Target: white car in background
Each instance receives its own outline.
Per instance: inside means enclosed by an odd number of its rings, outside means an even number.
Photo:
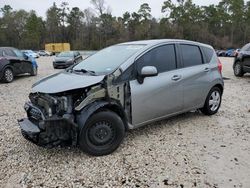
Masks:
[[[38,53],[40,56],[52,56],[52,53],[45,50],[39,50]]]
[[[29,57],[38,58],[40,57],[39,54],[31,50],[23,50],[22,52]]]

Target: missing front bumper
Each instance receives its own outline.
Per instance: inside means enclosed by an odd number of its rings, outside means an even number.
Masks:
[[[22,119],[18,121],[19,127],[20,125],[21,132],[25,139],[26,139],[40,146],[47,147],[51,148],[60,145],[76,145],[77,143],[77,134],[78,132],[77,125],[71,121],[67,119],[63,118],[54,119],[46,120],[39,122],[39,125],[45,129],[43,129],[39,128],[39,126],[28,119],[26,118],[27,119]]]

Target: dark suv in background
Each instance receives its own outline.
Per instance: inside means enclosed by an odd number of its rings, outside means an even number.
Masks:
[[[234,72],[235,76],[240,77],[241,77],[246,73],[250,73],[250,43],[247,44],[240,50],[235,58],[234,64],[233,67]]]
[[[16,75],[28,73],[33,76],[37,75],[37,69],[38,67],[36,62],[34,58],[30,57],[29,57],[19,50],[15,48],[9,47],[0,47],[0,80],[9,83],[13,81]]]

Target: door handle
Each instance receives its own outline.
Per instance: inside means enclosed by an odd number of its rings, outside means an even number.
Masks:
[[[179,75],[174,75],[172,78],[172,80],[177,81],[181,79],[181,76]]]
[[[208,67],[204,69],[204,72],[209,72],[210,71],[210,67],[209,69]]]

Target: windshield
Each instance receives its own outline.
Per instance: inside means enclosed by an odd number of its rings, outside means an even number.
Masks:
[[[72,52],[60,52],[62,53],[58,54],[58,57],[73,57],[74,55],[74,53]]]
[[[104,49],[89,57],[78,64],[72,69],[75,70],[79,70],[83,69],[88,71],[92,71],[99,75],[102,74],[107,74],[112,72],[134,54],[144,47],[144,45],[116,45]]]
[[[248,51],[250,47],[250,44],[247,44],[243,47],[242,47],[241,51]]]

